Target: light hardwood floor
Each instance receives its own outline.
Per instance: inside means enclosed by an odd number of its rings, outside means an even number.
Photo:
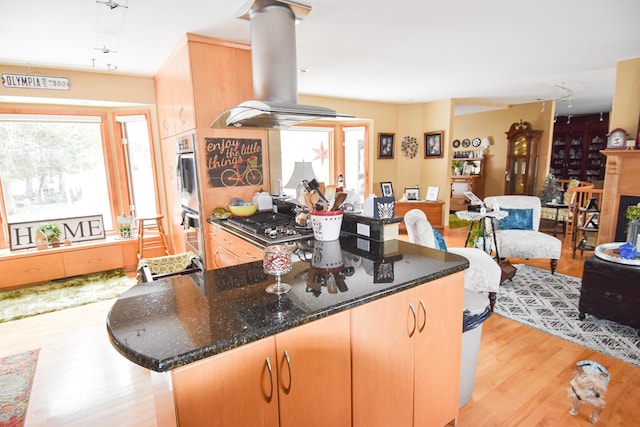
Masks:
[[[106,332],[105,321],[113,300],[0,324],[0,357],[35,348],[41,348],[27,418],[26,426],[129,426],[156,426],[149,373],[118,354],[110,344]],[[612,376],[605,410],[598,425],[605,426],[640,426],[640,369],[493,314],[483,325],[478,367],[472,400],[460,412],[457,426],[589,426],[587,409],[583,408],[579,416],[571,418],[565,391],[575,362],[587,358],[597,360],[608,368]],[[581,277],[583,258],[573,259],[566,243],[558,268],[559,273]],[[444,231],[449,246],[458,246],[464,242],[465,229]],[[548,262],[531,261],[527,264],[548,269]]]

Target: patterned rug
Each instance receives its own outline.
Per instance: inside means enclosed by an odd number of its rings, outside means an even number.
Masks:
[[[25,417],[30,395],[39,352],[38,349],[22,353],[0,358],[0,427],[14,427],[23,426],[25,421]]]
[[[573,277],[559,274],[552,275],[547,271],[523,265],[515,265],[518,269],[515,278],[502,284],[498,293],[495,309],[496,313],[523,324],[640,367],[640,339],[637,332],[634,328],[606,320],[601,320],[589,315],[582,321],[578,319],[579,312],[578,308],[581,280]]]
[[[123,269],[109,271],[53,281],[51,282],[14,290],[0,291],[0,323],[23,318],[39,314],[56,311],[118,297],[135,284],[136,280],[127,276]]]

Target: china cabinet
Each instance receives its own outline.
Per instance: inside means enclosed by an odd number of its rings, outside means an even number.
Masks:
[[[605,157],[600,153],[606,146],[609,117],[608,113],[600,115],[589,115],[573,117],[558,117],[554,126],[550,171],[556,178],[565,179],[573,179],[592,182],[604,179]]]
[[[534,195],[536,186],[539,152],[539,145],[541,136],[543,132],[538,130],[533,129],[531,123],[521,121],[513,124],[506,133],[508,142],[507,161],[505,172],[505,180],[504,195]]]

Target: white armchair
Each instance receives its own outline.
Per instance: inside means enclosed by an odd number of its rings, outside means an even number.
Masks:
[[[506,210],[510,212],[509,216],[500,221],[496,221],[497,229],[494,231],[500,258],[508,258],[512,257],[529,259],[534,258],[550,259],[551,274],[555,272],[557,261],[561,257],[562,241],[552,236],[539,231],[541,212],[541,202],[539,198],[534,196],[507,195],[486,197],[484,201],[486,206],[491,207],[497,202],[502,210]]]
[[[491,309],[492,310],[495,303],[496,294],[500,285],[501,274],[501,270],[498,264],[485,252],[479,249],[473,248],[447,248],[447,251],[464,257],[469,260],[469,267],[464,274],[464,288],[483,293],[488,293]],[[412,209],[405,214],[404,220],[410,242],[431,248],[438,249],[434,232],[432,227],[423,211],[416,209]]]

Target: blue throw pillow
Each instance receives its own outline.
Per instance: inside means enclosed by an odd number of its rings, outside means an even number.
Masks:
[[[533,230],[533,209],[500,209],[509,212],[508,216],[498,221],[498,229],[501,230],[515,229],[524,230]]]
[[[437,249],[442,251],[447,252],[447,249],[445,241],[443,237],[439,231],[435,229],[433,229],[434,237],[436,248]]]

